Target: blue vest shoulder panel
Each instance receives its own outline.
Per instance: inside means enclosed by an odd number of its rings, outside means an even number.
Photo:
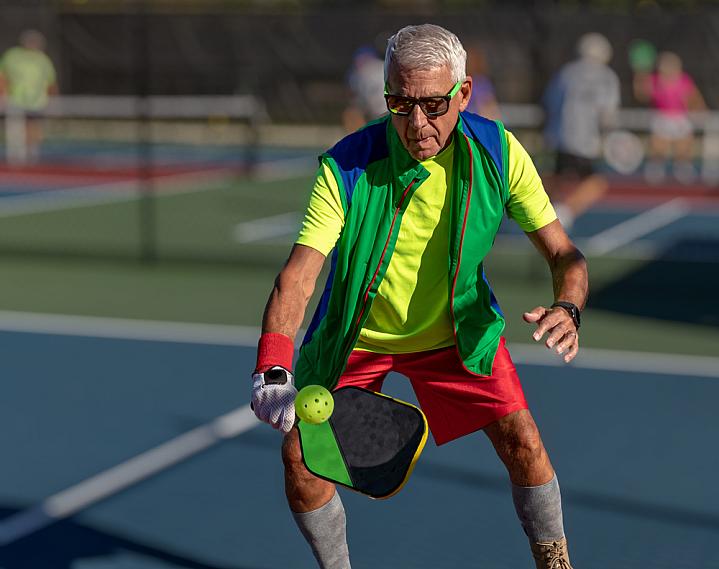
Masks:
[[[460,117],[465,134],[485,148],[497,167],[502,179],[505,179],[505,176],[502,153],[502,148],[499,125],[494,121],[469,112],[461,112]]]
[[[386,135],[387,118],[373,123],[345,137],[326,153],[337,163],[347,199],[349,205],[357,181],[370,163],[386,158],[389,154]]]

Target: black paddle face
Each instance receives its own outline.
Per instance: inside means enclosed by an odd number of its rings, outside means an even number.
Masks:
[[[311,472],[374,498],[386,498],[399,491],[406,481],[424,445],[427,435],[426,419],[419,409],[409,404],[361,388],[347,387],[336,390],[333,394],[335,405],[334,411],[328,422],[329,428],[300,423],[300,434],[305,462]],[[321,453],[326,454],[336,452],[340,455],[330,467],[321,461],[328,457],[312,456]],[[341,460],[347,470],[338,476],[337,464]]]
[[[335,410],[330,420],[356,489],[369,495],[380,496],[390,494],[403,484],[418,448],[425,434],[425,423],[421,414],[416,408],[389,398],[355,388],[349,388],[335,392]]]

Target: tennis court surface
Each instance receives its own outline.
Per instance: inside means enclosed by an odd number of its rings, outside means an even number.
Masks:
[[[4,459],[0,478],[0,567],[7,569],[153,569],[157,568],[310,569],[315,564],[284,503],[278,433],[257,423],[246,407],[257,330],[236,325],[257,326],[269,287],[294,238],[310,188],[317,150],[308,146],[248,145],[234,119],[199,114],[181,123],[191,140],[172,142],[177,121],[154,120],[152,135],[137,141],[137,121],[119,120],[132,142],[94,139],[93,117],[73,119],[69,133],[87,136],[87,140],[49,139],[39,163],[21,170],[4,166],[0,194],[0,269],[0,344],[3,358],[2,439]],[[531,405],[561,480],[572,559],[578,569],[719,568],[719,513],[714,485],[719,463],[714,441],[719,421],[713,407],[719,391],[719,319],[715,299],[719,273],[719,206],[715,187],[651,187],[617,179],[607,197],[576,220],[572,235],[590,258],[592,292],[582,331],[583,347],[576,365],[563,367],[541,350],[524,345],[530,336],[518,314],[552,297],[546,268],[522,233],[506,222],[486,270],[508,318],[507,336]],[[515,516],[505,472],[482,434],[436,448],[430,441],[408,485],[394,498],[379,503],[344,491],[353,568],[530,568],[527,543]],[[414,401],[403,378],[393,375],[386,384],[388,393]],[[157,264],[136,263],[150,248]]]
[[[205,433],[205,450],[192,454],[191,438],[174,449],[190,448],[191,457],[78,510],[76,514],[10,542],[0,550],[0,566],[7,568],[145,568],[308,569],[314,567],[312,556],[296,530],[283,500],[278,433],[247,418],[248,372],[255,360],[250,328],[228,327],[17,315],[10,325],[6,313],[0,343],[3,347],[4,391],[2,401],[4,465],[0,473],[0,536],[6,536],[13,516],[59,496],[82,505],[98,489],[86,480],[191,431]],[[581,568],[719,568],[719,555],[715,546],[719,528],[715,486],[719,457],[714,451],[717,420],[713,402],[719,397],[719,360],[621,352],[586,349],[575,366],[560,367],[542,351],[519,343],[512,347],[530,401],[561,480],[574,563]],[[502,568],[530,567],[525,540],[514,514],[507,478],[483,435],[478,434],[439,448],[429,443],[407,487],[393,499],[377,502],[343,491],[354,567],[451,568],[455,567]],[[386,384],[387,392],[412,400],[404,378],[391,375]],[[201,431],[217,418],[237,410],[234,428]],[[122,488],[122,480],[110,480],[110,487]],[[132,476],[132,470],[120,470],[120,478]]]

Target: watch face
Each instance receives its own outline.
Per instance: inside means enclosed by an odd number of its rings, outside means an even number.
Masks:
[[[286,370],[277,367],[269,370],[264,374],[266,384],[283,384],[287,383],[288,379]]]

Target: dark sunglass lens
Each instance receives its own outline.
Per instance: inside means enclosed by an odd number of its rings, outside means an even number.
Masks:
[[[448,102],[443,98],[429,98],[425,99],[421,102],[422,110],[428,115],[440,115],[446,113],[448,109]]]
[[[387,102],[388,108],[392,113],[399,114],[408,114],[412,109],[413,105],[413,101],[407,99],[403,97],[395,96],[387,96]]]

